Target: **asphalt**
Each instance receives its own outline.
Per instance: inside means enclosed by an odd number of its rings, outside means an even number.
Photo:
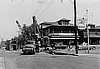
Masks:
[[[42,55],[47,56],[45,55],[54,56],[77,56],[82,57],[93,58],[98,59],[99,58],[100,60],[100,54],[81,54],[83,53],[79,54],[81,53],[77,54],[67,53],[59,53],[61,54],[57,53],[53,54],[54,55],[50,54],[49,54],[45,52],[39,52],[41,53],[37,53],[37,55]]]
[[[89,58],[100,59],[100,49],[92,50],[91,49],[89,53],[86,53],[88,52],[83,50],[82,52],[82,50],[77,53],[79,54],[75,54],[75,50],[69,51],[66,49],[67,50],[59,51],[55,51],[53,55],[46,52],[41,52],[37,54],[41,54],[44,55],[42,54],[46,55],[57,56],[74,56],[85,57]]]
[[[5,69],[4,60],[4,58],[2,57],[0,57],[0,69]]]
[[[83,54],[78,53],[80,54],[67,53],[63,55],[61,54],[56,55],[58,54],[51,55],[53,54],[49,54],[45,52],[39,52],[41,53],[36,53],[36,55],[41,55],[39,56],[43,55],[41,56],[47,56],[48,55],[52,57],[53,55],[53,58],[57,56],[73,56],[71,57],[75,56],[79,57],[78,56],[80,57],[93,58],[95,59],[98,58],[100,59],[100,54],[87,54],[83,53],[85,54],[81,53]],[[3,57],[0,57],[0,69],[5,69],[5,62]],[[17,51],[12,51],[15,52]],[[7,52],[8,52],[8,51],[7,50]],[[11,51],[10,50],[10,52],[11,52]]]

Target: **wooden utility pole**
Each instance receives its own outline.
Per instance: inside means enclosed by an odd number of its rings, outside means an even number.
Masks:
[[[76,19],[76,0],[74,0],[74,20],[75,32],[75,44],[76,54],[78,54],[78,50],[77,41],[77,32]]]
[[[88,54],[89,52],[89,31],[88,20],[88,10],[86,10],[86,15],[87,23],[86,21],[87,31],[87,38],[88,44],[87,46],[88,50]]]

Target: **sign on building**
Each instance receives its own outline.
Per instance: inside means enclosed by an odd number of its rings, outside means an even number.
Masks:
[[[77,22],[78,29],[85,29],[86,27],[86,19],[82,18],[83,19],[78,19]]]
[[[87,46],[87,43],[83,42],[83,46]]]

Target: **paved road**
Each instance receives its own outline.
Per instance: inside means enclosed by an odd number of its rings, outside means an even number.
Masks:
[[[48,55],[44,53],[44,54],[42,53],[34,55],[20,55],[21,52],[19,51],[16,52],[16,51],[9,52],[5,51],[0,51],[0,57],[4,57],[5,61],[5,68],[8,69],[100,69],[100,62],[99,64],[100,59],[98,58],[94,58],[81,56],[63,55],[65,56],[58,55],[60,56],[52,55]]]
[[[0,69],[5,69],[4,60],[1,56],[0,59]]]

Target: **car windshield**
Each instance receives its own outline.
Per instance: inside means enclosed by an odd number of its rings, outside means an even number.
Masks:
[[[28,46],[23,47],[26,48],[32,48],[34,47]]]
[[[33,44],[33,42],[28,42],[25,44]]]

